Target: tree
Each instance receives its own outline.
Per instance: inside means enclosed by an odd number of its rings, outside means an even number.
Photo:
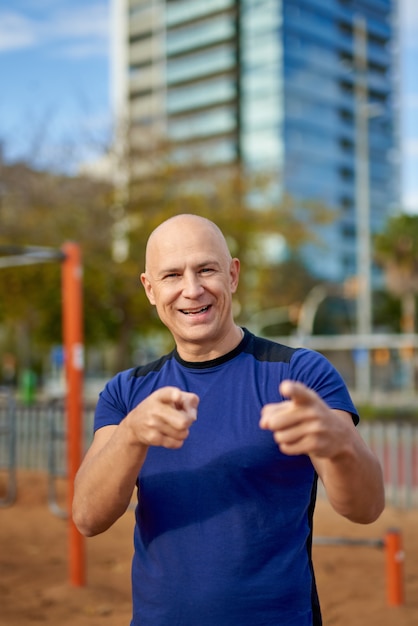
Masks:
[[[114,186],[114,180],[100,181],[83,176],[58,175],[34,169],[27,163],[0,163],[0,245],[12,244],[60,247],[66,240],[74,240],[81,246],[84,270],[84,327],[87,347],[109,345],[114,346],[115,356],[111,369],[118,370],[131,365],[132,353],[139,341],[141,348],[158,337],[168,346],[171,341],[148,302],[139,281],[139,275],[143,268],[145,246],[149,233],[163,220],[177,213],[195,213],[213,219],[225,233],[233,254],[241,259],[244,267],[240,288],[235,304],[238,320],[244,324],[259,307],[291,304],[296,295],[294,281],[289,282],[288,302],[279,263],[284,263],[282,242],[286,242],[286,254],[291,256],[301,245],[312,240],[312,225],[329,218],[327,211],[321,205],[297,204],[288,196],[277,200],[278,173],[248,173],[241,167],[209,167],[197,159],[191,164],[179,158],[174,146],[149,141],[115,165],[113,171],[128,182]],[[0,322],[15,343],[22,337],[26,338],[20,349],[20,360],[30,361],[61,339],[60,269],[58,264],[3,269],[0,278]],[[276,259],[266,254],[266,236],[272,243]]]
[[[114,310],[104,307],[98,315],[98,302],[108,302],[111,298],[107,275],[111,260],[111,234],[114,221],[109,210],[111,199],[111,187],[107,184],[82,177],[72,177],[36,170],[25,163],[7,164],[3,162],[0,166],[0,218],[1,222],[0,245],[31,245],[58,248],[67,240],[76,240],[82,248],[84,267],[84,298],[86,339],[91,345],[108,336],[113,324]],[[5,329],[6,341],[16,344],[20,363],[24,365],[39,361],[46,348],[61,342],[61,311],[60,268],[58,263],[2,269],[0,276],[0,321]]]
[[[123,153],[117,168],[122,173],[121,204],[121,218],[128,226],[126,230],[127,250],[144,249],[148,233],[163,220],[178,213],[193,213],[207,217],[217,223],[226,235],[232,254],[239,257],[244,268],[235,304],[238,320],[243,324],[261,307],[282,305],[286,299],[286,291],[281,280],[283,262],[288,262],[302,245],[316,240],[313,234],[315,226],[330,219],[330,213],[321,203],[297,202],[289,196],[279,194],[280,178],[277,172],[250,172],[241,164],[219,166],[207,165],[200,152],[195,155],[189,151],[186,159],[175,144],[143,137],[135,145]],[[155,317],[150,311],[148,303],[144,301],[145,308],[141,310],[141,331],[155,330]],[[287,293],[295,292],[294,283],[289,283]],[[267,240],[270,244],[270,254],[266,254]],[[299,300],[304,296],[299,289],[297,296]]]
[[[418,290],[418,216],[402,213],[389,218],[384,231],[376,235],[374,243],[376,260],[383,268],[388,289],[390,293],[402,300],[401,328],[403,332],[415,332],[416,302]]]

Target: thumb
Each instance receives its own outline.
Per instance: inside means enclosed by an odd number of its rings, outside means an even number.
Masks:
[[[315,396],[314,392],[302,383],[290,380],[283,380],[279,386],[279,391],[284,397],[289,399],[300,405],[307,404],[311,403]]]

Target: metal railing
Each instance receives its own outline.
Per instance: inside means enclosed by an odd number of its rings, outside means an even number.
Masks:
[[[4,409],[0,411],[0,470],[4,470],[7,476],[5,492],[0,498],[0,507],[8,506],[15,501],[17,488],[16,473],[16,434],[17,430],[16,409],[16,402],[12,396],[8,395],[2,398]]]
[[[51,509],[57,515],[66,515],[58,501],[55,481],[66,476],[65,412],[61,403],[39,404],[31,406],[18,405],[12,398],[5,399],[0,397],[0,472],[6,475],[6,494],[0,502],[4,506],[12,503],[16,496],[16,468],[46,471],[48,476],[48,502]],[[382,466],[385,482],[387,503],[399,508],[418,508],[418,423],[372,422],[365,421],[360,424],[359,429],[364,439],[377,456]],[[84,445],[86,450],[92,438],[93,407],[84,407]]]
[[[18,468],[28,470],[45,471],[47,475],[47,495],[49,507],[53,513],[61,517],[66,517],[67,513],[60,503],[56,486],[57,479],[66,478],[67,470],[67,455],[65,431],[65,411],[62,402],[55,402],[35,404],[28,406],[19,404],[10,396],[2,395],[0,399],[0,472],[4,477],[6,495],[0,499],[0,506],[6,506],[12,504],[16,498],[17,493],[16,482],[16,472]],[[84,449],[88,447],[92,438],[93,408],[85,407],[83,416],[84,428]]]

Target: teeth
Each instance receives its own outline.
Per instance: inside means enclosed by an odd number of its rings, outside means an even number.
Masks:
[[[198,310],[194,311],[189,311],[183,310],[182,312],[187,315],[191,315],[198,314],[204,312],[208,310],[208,306],[205,306]]]

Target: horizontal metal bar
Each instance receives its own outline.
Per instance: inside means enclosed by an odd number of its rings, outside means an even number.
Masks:
[[[374,333],[366,335],[359,334],[321,335],[305,336],[297,335],[293,335],[282,337],[273,337],[272,340],[294,347],[305,347],[317,350],[334,350],[388,348],[400,348],[409,347],[418,348],[418,333],[401,334],[383,333]]]
[[[314,536],[313,539],[313,545],[336,546],[365,546],[378,548],[382,548],[386,545],[383,539],[354,538],[338,537],[334,537]]]
[[[0,268],[12,267],[42,263],[61,261],[65,260],[65,255],[61,250],[52,248],[33,246],[22,246],[9,245],[5,246],[0,246]]]

